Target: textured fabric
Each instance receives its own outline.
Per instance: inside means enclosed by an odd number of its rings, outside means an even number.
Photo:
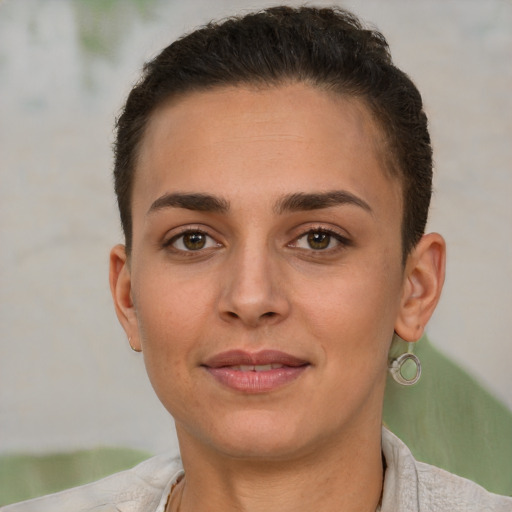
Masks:
[[[132,469],[109,476],[96,482],[39,498],[0,508],[0,512],[164,512],[165,504],[172,484],[183,472],[179,459],[164,455],[152,458],[136,466]]]
[[[512,498],[492,494],[473,482],[430,465],[416,461],[407,447],[387,429],[383,429],[382,438],[383,452],[387,463],[381,512],[512,512]],[[111,476],[94,483],[52,495],[1,508],[0,512],[163,512],[171,486],[183,472],[179,460],[168,456],[158,456],[150,459],[129,470]]]
[[[381,512],[512,512],[512,498],[501,496],[488,492],[482,487],[471,481],[430,465],[416,461],[407,446],[388,430],[383,428],[382,446],[387,465]]]

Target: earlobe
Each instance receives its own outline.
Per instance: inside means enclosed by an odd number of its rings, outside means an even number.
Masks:
[[[403,339],[410,342],[418,340],[422,335],[426,325],[432,315],[439,300],[444,282],[446,247],[444,239],[438,233],[432,233],[424,235],[408,257],[405,270],[403,290],[399,313],[395,326],[395,332]]]
[[[117,316],[130,342],[132,349],[137,351],[141,351],[136,312],[132,299],[131,276],[128,259],[124,245],[117,245],[110,251],[110,256],[109,279],[111,292]]]

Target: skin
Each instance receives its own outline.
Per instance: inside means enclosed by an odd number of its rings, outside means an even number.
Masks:
[[[374,511],[379,501],[383,479],[380,446],[381,414],[389,346],[394,331],[408,341],[418,340],[438,301],[444,277],[444,240],[437,234],[425,235],[403,265],[401,252],[402,186],[385,167],[380,132],[363,103],[298,83],[269,88],[229,87],[188,94],[159,108],[152,117],[141,148],[133,194],[133,248],[129,258],[121,244],[111,251],[110,281],[117,314],[133,346],[143,352],[148,375],[159,398],[175,420],[185,471],[181,511],[232,510],[275,510]],[[295,379],[264,393],[248,393],[225,386],[204,369],[205,360],[232,348],[252,352],[266,349],[279,350],[308,362],[305,370]],[[200,211],[165,195],[178,193],[214,195],[223,207]],[[337,199],[314,209],[303,203],[290,208],[290,194],[318,194],[337,191]],[[205,242],[204,248],[190,251],[183,230]],[[328,245],[311,245],[308,234]]]

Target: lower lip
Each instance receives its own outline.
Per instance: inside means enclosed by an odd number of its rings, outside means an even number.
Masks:
[[[208,372],[220,383],[232,389],[247,393],[263,393],[272,391],[288,384],[297,379],[306,369],[308,365],[304,365],[297,367],[285,366],[285,367],[258,372],[254,371],[241,371],[226,367],[215,368],[205,367]]]

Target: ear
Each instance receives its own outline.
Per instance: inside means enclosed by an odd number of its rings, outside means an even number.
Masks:
[[[128,257],[126,253],[126,249],[124,245],[117,245],[110,251],[110,256],[109,279],[111,292],[116,312],[118,319],[126,333],[132,349],[140,352],[141,348],[136,311],[132,299],[131,276]]]
[[[442,236],[436,233],[432,233],[423,236],[407,259],[405,269],[404,280],[400,310],[395,325],[395,332],[403,339],[410,342],[417,341],[423,334],[425,326],[432,315],[439,300],[444,282],[445,272],[446,244]]]

